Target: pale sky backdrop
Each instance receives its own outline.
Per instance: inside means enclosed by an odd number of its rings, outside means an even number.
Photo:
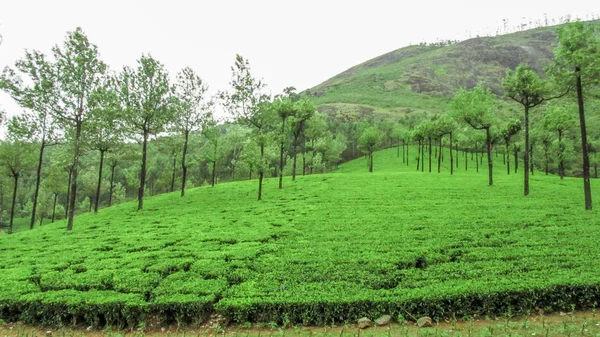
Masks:
[[[98,46],[103,60],[113,69],[118,70],[124,65],[134,65],[142,53],[149,53],[165,65],[172,77],[183,67],[190,66],[207,82],[212,92],[227,89],[236,52],[249,60],[253,76],[264,79],[272,93],[280,93],[286,86],[295,86],[299,91],[312,87],[357,64],[382,54],[408,45],[449,39],[464,40],[477,35],[493,35],[504,32],[503,20],[507,19],[509,29],[531,22],[556,19],[570,15],[585,20],[600,16],[600,6],[597,0],[512,0],[494,1],[472,0],[399,1],[385,0],[355,1],[329,0],[197,0],[138,1],[132,0],[0,0],[0,32],[4,40],[0,47],[0,70],[22,57],[25,49],[37,49],[50,55],[52,45],[63,43],[66,33],[81,25],[91,41]],[[10,117],[21,109],[2,91],[0,95],[0,106]]]

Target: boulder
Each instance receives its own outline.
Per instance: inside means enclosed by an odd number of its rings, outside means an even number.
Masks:
[[[358,323],[358,327],[361,329],[364,329],[372,326],[372,321],[369,319],[365,317],[361,318],[360,318],[357,323]]]
[[[431,327],[433,326],[433,322],[431,318],[426,316],[418,319],[417,322],[418,327],[422,328],[425,327]]]
[[[389,324],[391,320],[391,316],[389,315],[383,315],[375,320],[376,325],[381,326],[385,326]]]

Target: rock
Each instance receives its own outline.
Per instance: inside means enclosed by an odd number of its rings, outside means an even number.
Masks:
[[[559,315],[562,316],[567,316],[567,313],[563,312],[560,312]]]
[[[376,325],[381,326],[383,326],[388,325],[391,320],[391,316],[389,315],[383,315],[375,320]]]
[[[93,329],[93,327],[92,326],[88,326],[86,329],[86,331],[92,331]]]
[[[418,319],[417,322],[418,327],[422,328],[425,327],[431,327],[433,326],[433,322],[431,318],[426,316]]]
[[[372,326],[372,321],[369,319],[365,317],[364,317],[358,320],[358,326],[360,329],[364,329]]]
[[[46,330],[46,334],[45,332],[46,336],[52,336],[52,331],[48,330],[47,332]]]

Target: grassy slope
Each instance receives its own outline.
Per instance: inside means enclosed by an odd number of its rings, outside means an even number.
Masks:
[[[552,51],[556,44],[556,25],[494,37],[480,37],[468,40],[447,47],[431,46],[411,46],[402,48],[380,56],[356,66],[304,92],[317,104],[322,112],[350,113],[355,110],[391,116],[402,116],[408,113],[419,112],[430,113],[444,111],[453,93],[461,87],[471,87],[483,80],[495,93],[502,94],[501,80],[505,75],[507,69],[513,69],[520,63],[524,62],[533,66],[539,72],[552,60]],[[600,25],[600,21],[593,21],[595,25]]]
[[[278,190],[276,179],[266,179],[265,202],[255,202],[256,181],[240,182],[193,189],[182,199],[175,193],[149,198],[143,211],[137,212],[132,202],[77,217],[74,231],[67,233],[62,222],[0,238],[0,317],[56,324],[74,316],[88,324],[119,323],[132,325],[144,320],[147,313],[180,321],[192,321],[210,314],[214,302],[218,311],[236,320],[319,323],[334,320],[353,320],[361,316],[387,312],[393,315],[432,315],[467,314],[474,310],[490,314],[529,309],[536,305],[552,309],[566,309],[572,304],[589,305],[600,297],[600,268],[595,259],[600,253],[596,240],[600,234],[600,216],[597,210],[584,212],[580,180],[535,174],[532,178],[531,197],[522,197],[522,175],[507,175],[498,161],[494,187],[488,187],[485,168],[475,174],[473,161],[465,173],[462,160],[456,175],[416,172],[413,163],[405,167],[392,148],[375,154],[375,173],[368,175],[364,158],[344,164],[337,173],[300,177],[295,183],[286,178],[284,190]],[[600,187],[594,179],[593,191]]]

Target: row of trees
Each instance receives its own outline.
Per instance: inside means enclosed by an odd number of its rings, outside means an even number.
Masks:
[[[175,187],[175,176],[180,175],[181,196],[184,196],[189,180],[190,154],[201,153],[202,162],[210,173],[210,181],[213,186],[218,178],[217,170],[230,165],[232,180],[236,177],[235,170],[242,164],[246,165],[249,179],[255,172],[259,179],[258,199],[262,199],[262,178],[271,171],[272,159],[270,153],[274,144],[278,145],[279,159],[275,167],[282,187],[285,162],[288,157],[293,158],[292,179],[296,176],[298,156],[302,155],[303,173],[338,161],[344,140],[329,132],[324,116],[316,115],[312,104],[298,96],[293,88],[287,88],[283,94],[273,97],[265,92],[265,84],[251,76],[249,63],[238,55],[232,71],[231,90],[212,97],[208,95],[208,87],[190,67],[179,71],[173,84],[164,66],[150,55],[142,55],[135,68],[125,67],[119,72],[112,71],[100,60],[97,47],[89,42],[82,29],[68,33],[64,45],[53,47],[51,58],[39,51],[26,51],[25,55],[13,68],[7,67],[0,78],[0,88],[8,93],[25,111],[8,121],[8,135],[2,146],[0,158],[13,181],[10,223],[12,229],[20,178],[27,177],[26,183],[32,185],[30,228],[36,224],[40,193],[47,180],[55,154],[71,151],[71,158],[66,166],[68,185],[64,206],[68,218],[67,229],[71,231],[79,200],[89,197],[96,212],[100,205],[106,158],[108,154],[111,168],[109,206],[115,191],[115,167],[120,163],[132,164],[122,156],[132,159],[135,148],[139,151],[139,169],[123,168],[128,171],[137,171],[138,180],[137,189],[138,209],[142,210],[149,177],[148,157],[153,143],[171,153],[173,165],[170,191]],[[91,152],[97,153],[97,182],[94,194],[88,197],[78,193],[81,183],[82,155],[90,161]],[[220,104],[234,117],[233,122],[221,123],[214,116],[216,104]],[[32,163],[32,147],[38,147],[35,173],[25,173]],[[192,149],[194,137],[202,145]],[[52,188],[56,203],[59,191]],[[126,188],[133,186],[130,178]],[[196,174],[196,184],[202,184]],[[175,169],[178,162],[181,174]]]
[[[422,120],[410,133],[400,130],[396,132],[396,137],[406,143],[413,141],[417,143],[419,151],[417,157],[422,163],[425,143],[429,144],[430,172],[431,170],[431,139],[437,140],[441,143],[444,136],[449,135],[449,148],[453,148],[453,134],[462,122],[474,130],[485,132],[484,142],[487,154],[489,186],[493,184],[493,165],[492,150],[494,144],[503,141],[508,155],[511,140],[519,131],[523,130],[524,196],[530,195],[529,176],[533,147],[530,137],[530,114],[532,109],[545,103],[572,93],[576,100],[579,118],[582,164],[581,174],[583,178],[584,188],[585,209],[592,209],[590,179],[590,153],[584,109],[584,86],[596,85],[600,80],[600,42],[594,34],[594,27],[581,22],[574,22],[558,29],[559,44],[555,51],[555,61],[547,68],[548,78],[542,79],[528,64],[521,64],[514,70],[509,70],[503,82],[506,97],[520,104],[524,112],[522,119],[510,120],[503,126],[495,114],[498,103],[496,96],[480,84],[471,90],[461,89],[455,94],[451,103],[449,113],[432,121]],[[561,105],[555,105],[548,108],[541,121],[536,136],[544,148],[546,173],[549,165],[549,145],[552,141],[549,133],[555,133],[558,139],[558,169],[561,179],[565,173],[565,160],[566,146],[563,138],[566,132],[575,124],[572,116]],[[368,159],[369,171],[373,170],[372,154],[381,135],[373,129],[366,129],[361,136],[362,148]],[[454,166],[452,152],[450,150],[451,174]],[[515,165],[519,164],[515,153]],[[509,165],[506,170],[510,173]]]

